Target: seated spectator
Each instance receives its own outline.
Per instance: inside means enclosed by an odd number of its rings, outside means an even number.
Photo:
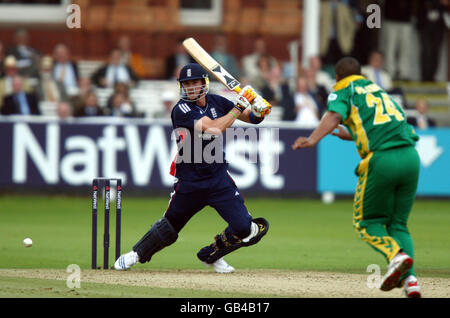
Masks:
[[[259,60],[262,55],[266,55],[270,61],[270,66],[275,66],[276,62],[275,58],[271,56],[267,53],[266,44],[262,38],[259,38],[254,41],[254,49],[252,53],[245,55],[242,59],[243,76],[246,76],[249,80],[256,78],[261,75],[260,74],[258,63]]]
[[[296,116],[294,109],[295,109],[294,102],[294,98],[292,94],[288,83],[285,78],[283,78],[281,69],[279,65],[277,65],[271,68],[268,79],[265,86],[261,90],[261,95],[275,107],[277,106],[283,108],[282,120],[294,120]]]
[[[311,67],[305,70],[304,75],[307,81],[308,91],[315,101],[318,107],[319,114],[320,118],[327,110],[328,95],[327,89],[323,86],[318,84],[316,80],[316,74]]]
[[[35,49],[29,46],[28,41],[29,41],[28,32],[24,29],[19,29],[15,35],[15,45],[8,48],[7,51],[7,55],[12,55],[16,58],[19,75],[23,77],[31,77],[38,78],[39,70],[39,52]]]
[[[308,89],[307,80],[303,77],[299,77],[297,83],[297,88],[296,92],[294,96],[295,106],[296,113],[297,113],[295,121],[301,128],[311,129],[317,127],[319,123],[318,107],[313,97],[309,94]]]
[[[272,64],[271,62],[271,58],[269,55],[263,54],[258,58],[257,63],[257,73],[256,75],[252,77],[248,77],[249,83],[254,87],[257,92],[260,92],[264,86],[266,86],[270,76],[270,74],[272,67],[278,67],[276,62]]]
[[[39,115],[40,113],[37,97],[32,93],[26,93],[23,87],[23,80],[21,76],[15,75],[12,81],[12,87],[13,91],[12,94],[5,96],[3,101],[3,105],[1,109],[1,115],[12,115],[16,114],[23,115]]]
[[[66,100],[67,96],[65,88],[62,82],[56,82],[53,77],[52,73],[53,65],[53,59],[49,56],[44,56],[41,60],[40,79],[37,92],[40,101],[51,102],[58,102],[62,100]]]
[[[226,36],[222,35],[218,35],[215,40],[215,46],[211,54],[212,57],[232,75],[236,78],[238,78],[242,75],[238,65],[236,58],[228,52],[227,47],[227,41]]]
[[[116,117],[136,117],[136,113],[134,108],[131,102],[124,93],[120,92],[115,92],[111,98],[111,110],[110,115]]]
[[[164,106],[164,109],[160,111],[154,113],[153,116],[155,118],[165,118],[170,119],[172,110],[175,105],[178,96],[172,91],[163,91],[161,99]]]
[[[378,51],[372,51],[369,57],[369,64],[362,67],[361,72],[367,79],[375,83],[386,91],[390,91],[393,87],[392,83],[392,79],[389,73],[383,69],[383,54]]]
[[[74,117],[84,117],[99,116],[103,116],[104,114],[102,109],[98,104],[98,99],[94,90],[90,90],[84,97],[82,106],[74,110]]]
[[[108,98],[107,105],[107,109],[108,107],[109,111],[112,111],[113,107],[112,106],[112,101],[115,94],[120,93],[124,95],[127,100],[130,100],[129,91],[129,89],[127,85],[123,83],[116,83],[114,87],[114,90],[110,97]]]
[[[61,101],[63,102],[59,102],[57,108],[57,113],[58,117],[60,120],[64,120],[68,119],[72,117],[72,107],[69,102]]]
[[[136,117],[138,115],[136,111],[135,105],[132,101],[129,94],[129,89],[127,85],[123,83],[117,83],[114,88],[114,92],[110,97],[107,102],[107,109],[108,113],[114,116]]]
[[[191,56],[187,53],[182,44],[184,38],[179,38],[176,44],[175,51],[165,59],[165,78],[170,80],[171,79],[178,79],[178,74],[181,68],[187,64],[195,62]]]
[[[79,90],[77,95],[69,97],[69,101],[75,111],[76,110],[80,109],[83,107],[85,96],[93,89],[93,85],[91,83],[91,79],[88,77],[81,77],[78,82]]]
[[[132,69],[128,65],[124,65],[121,61],[121,53],[119,49],[114,49],[110,54],[109,63],[103,66],[94,73],[91,78],[93,83],[98,87],[105,88],[109,87],[113,87],[118,82],[127,84],[129,86],[135,86],[139,79]]]
[[[426,129],[430,127],[435,127],[436,125],[436,121],[428,116],[429,105],[427,100],[423,98],[420,98],[416,100],[415,107],[417,114],[416,116],[407,117],[407,122],[411,125],[420,129]]]
[[[70,59],[70,54],[69,50],[67,46],[63,44],[58,44],[54,49],[54,58],[53,73],[53,77],[56,81],[64,86],[66,92],[70,95],[77,95],[78,91],[79,71],[77,62]]]
[[[4,61],[3,67],[4,71],[4,75],[0,80],[0,107],[4,96],[12,93],[12,81],[15,76],[19,75],[17,65],[16,59],[12,56],[7,56]],[[24,88],[26,92],[32,92],[32,87],[25,78],[23,81]]]
[[[311,56],[308,61],[309,61],[309,67],[315,75],[315,80],[317,84],[323,86],[327,91],[329,93],[333,92],[333,87],[335,83],[335,81],[330,75],[330,74],[323,70],[322,69],[322,62],[320,57],[318,56]]]
[[[130,67],[136,74],[140,78],[145,78],[149,76],[149,72],[144,64],[144,61],[142,55],[135,53],[131,52],[131,42],[129,36],[121,36],[118,41],[118,48],[121,54],[121,63]]]

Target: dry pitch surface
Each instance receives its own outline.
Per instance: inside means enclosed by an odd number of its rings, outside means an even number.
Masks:
[[[244,293],[266,295],[270,297],[309,297],[320,298],[324,297],[355,298],[386,297],[393,298],[404,297],[402,289],[395,289],[389,292],[383,292],[375,288],[367,288],[368,275],[339,273],[278,270],[239,270],[230,274],[220,274],[207,270],[159,270],[155,271],[145,270],[131,270],[126,272],[95,270],[81,270],[81,288],[83,282],[166,288],[177,288]],[[62,280],[67,280],[68,274],[65,270],[31,269],[22,270],[18,269],[0,269],[0,276]],[[419,277],[423,296],[429,298],[450,298],[450,278]]]

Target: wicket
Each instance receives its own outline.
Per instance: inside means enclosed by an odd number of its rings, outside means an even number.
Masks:
[[[97,269],[97,229],[98,207],[98,191],[102,184],[104,185],[105,202],[104,207],[104,224],[103,247],[103,269],[109,269],[109,255],[110,235],[109,231],[110,209],[110,193],[111,181],[116,181],[116,239],[115,260],[117,260],[120,256],[121,227],[122,189],[122,181],[118,178],[99,178],[93,178],[92,189],[92,258],[91,269]]]

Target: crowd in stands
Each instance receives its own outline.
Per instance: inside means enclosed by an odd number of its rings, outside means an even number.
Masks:
[[[290,76],[286,70],[289,62],[277,60],[267,48],[267,44],[262,37],[255,40],[253,51],[239,59],[229,52],[226,35],[218,34],[211,55],[243,84],[250,84],[271,103],[282,110],[281,120],[295,122],[300,127],[315,128],[326,111],[328,94],[333,91],[334,79],[333,66],[342,57],[348,55],[354,56],[363,64],[362,71],[363,75],[390,93],[400,96],[403,107],[416,108],[418,117],[408,118],[408,122],[419,128],[433,127],[437,124],[427,116],[428,104],[426,99],[418,99],[415,105],[408,105],[400,88],[395,86],[395,81],[410,81],[411,31],[416,27],[420,37],[421,81],[435,81],[441,47],[446,29],[450,27],[449,0],[412,1],[408,0],[382,1],[322,0],[320,6],[320,41],[318,54],[307,58],[306,67],[303,63],[295,72],[295,77]],[[116,47],[110,51],[108,60],[89,77],[81,77],[78,65],[71,57],[70,48],[64,44],[56,45],[51,55],[42,55],[34,48],[30,47],[27,31],[22,29],[16,32],[13,43],[9,46],[0,42],[0,111],[1,115],[16,114],[40,114],[39,102],[57,102],[57,113],[60,119],[91,116],[144,117],[136,108],[135,102],[130,96],[130,91],[137,87],[141,79],[147,78],[149,73],[145,65],[143,56],[133,52],[129,36],[120,37]],[[182,46],[182,39],[178,39],[174,52],[166,58],[164,80],[175,81],[182,66],[193,61]],[[381,29],[371,29],[366,26],[367,13],[366,8],[369,4],[380,4],[383,15]],[[153,115],[157,118],[170,118],[170,110],[179,97],[170,92],[160,92],[164,108]],[[100,107],[96,90],[100,88],[110,88],[112,92],[105,107]]]

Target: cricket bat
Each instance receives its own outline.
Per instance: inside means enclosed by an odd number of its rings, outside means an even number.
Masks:
[[[234,91],[237,93],[241,92],[240,82],[225,70],[213,57],[202,48],[194,38],[191,37],[184,40],[182,44],[183,46],[196,62],[202,66],[206,70],[212,74],[215,78],[229,89]]]

